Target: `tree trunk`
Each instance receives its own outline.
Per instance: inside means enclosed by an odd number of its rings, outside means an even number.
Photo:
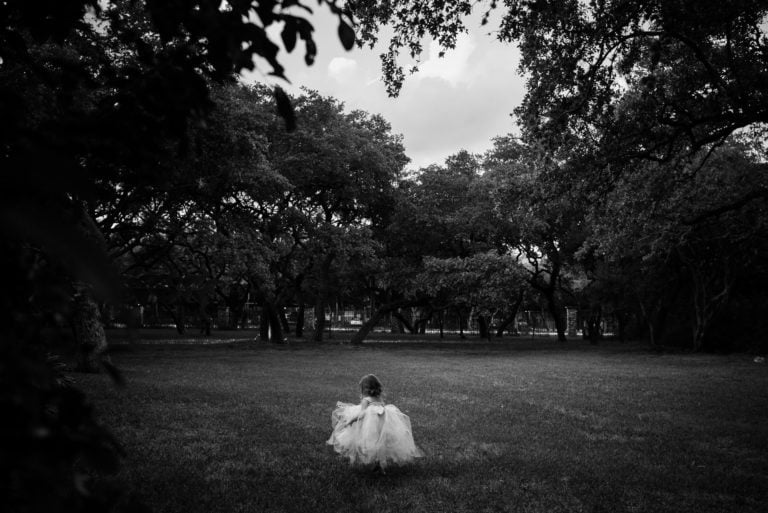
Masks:
[[[723,270],[716,269],[700,268],[692,258],[688,267],[692,278],[693,310],[693,351],[699,351],[703,348],[705,336],[713,320],[729,301],[733,280],[731,271],[727,259],[723,259]]]
[[[643,322],[646,327],[648,332],[649,342],[651,346],[655,346],[660,345],[666,324],[667,310],[663,303],[663,300],[657,300],[647,308],[638,295],[638,304],[643,318]]]
[[[510,324],[514,324],[520,307],[522,304],[524,297],[524,292],[521,290],[518,295],[518,296],[513,305],[510,315],[503,320],[498,328],[496,335],[498,337],[502,337],[505,331]],[[517,334],[517,327],[513,326],[512,334]]]
[[[648,334],[651,346],[655,346],[655,338],[653,328],[653,323],[651,317],[647,311],[643,302],[638,294],[638,304],[640,311],[642,319],[642,323],[646,326],[648,330]]]
[[[201,324],[200,333],[207,337],[211,335],[212,323],[212,318],[206,314],[201,318]]]
[[[99,372],[102,361],[110,361],[106,353],[107,349],[107,342],[99,308],[94,298],[90,286],[79,281],[75,286],[73,321],[73,330],[77,345],[76,366],[77,371],[92,373]]]
[[[290,334],[290,326],[287,319],[285,312],[285,308],[282,306],[277,307],[278,316],[282,329],[283,333]]]
[[[354,345],[362,345],[366,337],[379,321],[386,315],[396,309],[408,304],[408,302],[404,300],[400,300],[380,306],[367,321],[365,321],[359,330],[352,338],[350,342]]]
[[[281,324],[277,311],[277,307],[269,301],[265,301],[262,306],[262,310],[260,330],[260,335],[262,340],[277,343],[281,343],[285,342]]]
[[[180,303],[176,305],[176,306],[173,318],[178,334],[184,334],[186,330],[186,309],[184,303]]]
[[[627,327],[629,322],[630,316],[628,312],[623,310],[621,310],[613,313],[616,320],[618,331],[617,337],[620,342],[626,342],[627,338]]]
[[[489,340],[491,339],[488,319],[488,316],[478,315],[477,317],[478,325],[479,337]]]
[[[246,319],[246,315],[245,302],[237,302],[236,304],[229,306],[230,310],[230,315],[227,324],[226,328],[232,330],[236,330],[241,328],[245,329]]]
[[[547,307],[551,314],[555,323],[558,341],[563,342],[567,342],[566,333],[566,322],[559,306],[556,295],[561,269],[561,264],[558,252],[554,250],[554,243],[548,254],[552,267],[548,270],[540,269],[537,262],[528,281],[531,286],[543,295],[547,303]],[[545,273],[549,275],[548,279],[544,278]]]
[[[390,333],[397,334],[401,334],[405,332],[405,329],[402,323],[395,317],[394,312],[389,312],[389,317]]]
[[[374,312],[374,313],[368,320],[367,319],[351,339],[351,344],[356,345],[362,345],[365,339],[378,322],[382,319],[389,310],[385,307],[381,307]]]
[[[399,322],[401,327],[405,327],[408,331],[408,332],[412,334],[416,333],[416,328],[412,325],[410,321],[403,316],[399,311],[393,311],[392,316],[396,318]],[[402,329],[400,332],[403,333]]]
[[[200,324],[200,334],[203,334],[205,336],[210,336],[213,322],[213,319],[208,310],[209,308],[207,296],[201,295],[198,301],[198,313]]]
[[[268,303],[268,314],[270,333],[270,341],[274,343],[282,343],[286,342],[282,328],[282,324],[280,320],[278,311],[279,307],[275,306],[274,304]]]
[[[590,309],[590,315],[586,322],[586,329],[584,335],[593,345],[597,344],[602,335],[601,330],[602,313],[600,307],[594,307]]]
[[[320,343],[323,339],[323,333],[325,329],[326,324],[325,319],[325,312],[326,304],[324,300],[318,297],[315,307],[314,311],[315,317],[315,329],[313,337],[313,340]]]
[[[246,320],[246,306],[247,298],[235,297],[225,297],[225,303],[229,310],[229,316],[227,320],[225,328],[227,329],[236,330],[239,328],[245,328]]]
[[[260,340],[265,341],[269,341],[270,337],[270,331],[269,320],[268,307],[266,302],[262,302],[259,322],[260,334]]]
[[[320,272],[319,281],[320,285],[317,294],[317,298],[315,306],[315,312],[316,326],[313,338],[315,342],[321,342],[323,338],[323,333],[326,327],[325,312],[330,295],[330,271],[331,265],[336,255],[332,252],[325,256],[319,270]],[[331,338],[330,331],[329,338]]]
[[[73,304],[73,330],[77,346],[76,353],[76,368],[82,372],[99,372],[102,362],[110,363],[107,354],[107,342],[100,311],[94,295],[94,288],[99,286],[98,280],[88,283],[77,280],[73,284],[74,291]],[[75,217],[75,222],[77,229],[83,236],[82,242],[87,246],[92,244],[91,250],[106,255],[106,242],[101,231],[88,211],[86,204],[81,202],[76,206]]]
[[[421,315],[414,323],[414,327],[417,333],[422,335],[426,334],[426,330],[428,322],[432,319],[434,313],[434,309],[430,305],[427,309],[427,315],[422,317]],[[424,311],[421,308],[420,311]]]
[[[298,306],[296,325],[295,331],[295,335],[298,339],[303,337],[303,333],[305,318],[305,308],[303,303]]]
[[[562,314],[561,309],[557,301],[554,290],[546,290],[544,293],[548,308],[554,320],[557,333],[557,338],[559,342],[567,342],[566,333],[566,324]]]
[[[467,338],[464,334],[464,319],[460,308],[457,307],[456,310],[459,320],[459,331],[460,331],[459,335],[462,340]]]

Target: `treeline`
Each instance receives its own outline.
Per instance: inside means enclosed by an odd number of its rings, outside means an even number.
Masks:
[[[326,308],[337,303],[368,306],[371,314],[352,341],[362,343],[370,328],[391,313],[413,331],[449,310],[460,318],[476,317],[481,337],[491,337],[491,319],[510,331],[521,304],[543,305],[554,320],[560,340],[566,340],[565,306],[579,310],[585,336],[599,337],[602,320],[610,317],[620,338],[647,338],[651,343],[710,350],[760,349],[761,309],[765,302],[765,212],[761,203],[750,201],[763,193],[765,169],[749,136],[732,137],[713,150],[693,155],[685,165],[646,164],[614,178],[599,192],[593,170],[574,159],[563,161],[555,151],[508,135],[495,138],[489,151],[479,156],[461,150],[441,164],[406,173],[407,158],[400,140],[381,117],[357,111],[347,113],[340,102],[311,91],[289,98],[295,110],[297,128],[287,132],[266,88],[233,84],[212,87],[212,112],[187,130],[184,151],[166,154],[156,165],[169,166],[171,180],[141,195],[123,184],[111,184],[86,205],[126,286],[124,299],[129,304],[155,302],[182,327],[188,319],[208,319],[213,305],[227,306],[236,322],[248,301],[260,304],[263,337],[282,342],[287,328],[304,337],[304,305],[312,305],[317,325],[310,336],[322,340]],[[286,324],[284,309],[300,306],[295,326]],[[414,319],[399,315],[403,307],[418,312]]]
[[[380,26],[387,25],[394,31],[381,67],[391,94],[397,94],[405,77],[400,51],[418,58],[421,40],[426,34],[450,49],[473,8],[484,10],[482,24],[497,24],[494,33],[501,43],[516,43],[520,53],[520,69],[526,79],[526,96],[515,112],[523,152],[501,165],[515,160],[533,174],[529,203],[513,213],[533,222],[520,224],[532,262],[551,266],[534,280],[541,293],[555,299],[576,289],[595,314],[607,308],[616,314],[623,328],[644,335],[656,344],[674,344],[698,350],[748,348],[764,352],[766,267],[766,149],[764,143],[768,128],[766,2],[666,1],[631,0],[617,3],[543,0],[471,5],[465,2],[421,2],[394,0],[385,5],[378,2],[354,2],[363,42],[375,42]],[[499,208],[526,204],[513,201]],[[518,194],[514,177],[511,195]]]
[[[701,350],[763,349],[759,334],[765,327],[760,312],[766,303],[764,167],[757,141],[747,134],[734,135],[721,144],[668,162],[635,161],[632,169],[610,176],[586,155],[567,155],[530,137],[499,136],[482,156],[459,151],[444,162],[409,173],[402,142],[382,117],[359,111],[347,112],[339,101],[308,90],[296,97],[284,96],[291,106],[291,129],[275,106],[273,90],[229,80],[205,82],[205,110],[182,117],[173,132],[140,120],[152,139],[133,151],[141,134],[73,132],[57,144],[76,143],[70,165],[102,173],[75,189],[60,209],[65,225],[47,224],[39,250],[31,245],[40,279],[54,275],[67,258],[77,262],[59,279],[46,283],[66,300],[35,306],[37,312],[64,315],[55,322],[73,325],[81,370],[97,370],[107,345],[100,312],[109,304],[155,304],[183,330],[189,321],[206,323],[217,306],[227,307],[235,329],[247,302],[259,304],[262,338],[280,342],[288,330],[305,337],[304,306],[311,305],[316,323],[309,336],[322,340],[327,307],[337,303],[367,306],[371,314],[351,341],[359,344],[384,316],[393,315],[414,333],[448,310],[460,319],[476,318],[480,338],[514,331],[515,316],[523,305],[544,307],[554,320],[559,340],[566,341],[565,307],[577,309],[583,335],[597,341],[604,318],[610,318],[620,337]],[[58,255],[45,251],[63,233],[77,238]],[[61,112],[40,107],[37,116],[58,123]],[[108,109],[118,123],[124,123],[121,101],[117,99]],[[295,325],[286,323],[285,307],[299,307]],[[79,115],[93,115],[91,101],[73,106]],[[92,267],[105,270],[95,281],[87,279]],[[400,315],[403,307],[418,313],[413,319]]]

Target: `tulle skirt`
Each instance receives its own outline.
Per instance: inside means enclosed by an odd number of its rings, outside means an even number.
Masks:
[[[345,425],[348,420],[357,416],[361,409],[360,405],[339,402],[331,417],[333,432],[327,442],[338,453],[348,458],[352,464],[378,464],[382,469],[390,465],[401,465],[423,456],[423,452],[416,446],[413,438],[410,419],[393,405],[369,404],[362,418],[349,425]]]

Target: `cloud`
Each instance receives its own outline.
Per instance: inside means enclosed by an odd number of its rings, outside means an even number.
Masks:
[[[491,147],[491,138],[514,130],[514,124],[509,114],[519,103],[520,96],[513,90],[514,77],[509,74],[499,72],[495,80],[479,81],[472,84],[459,82],[456,86],[437,78],[422,79],[418,84],[406,85],[400,98],[385,111],[385,117],[391,121],[394,131],[403,133],[408,156],[413,160],[409,167],[418,168],[433,163],[442,164],[446,157],[463,149],[480,154]]]
[[[435,40],[431,41],[428,48],[428,59],[419,65],[419,71],[416,76],[417,79],[432,78],[438,78],[446,81],[455,86],[459,83],[469,81],[469,77],[467,72],[470,65],[470,60],[477,46],[471,35],[467,34],[460,34],[457,39],[456,47],[451,50],[445,50],[444,56],[440,58],[441,46]]]
[[[345,83],[354,77],[357,67],[357,63],[354,59],[350,59],[345,57],[334,57],[328,64],[327,68],[328,70],[328,75],[340,83]]]
[[[442,164],[446,157],[463,149],[480,154],[491,147],[491,138],[517,130],[509,114],[519,105],[524,95],[525,77],[520,75],[518,69],[520,54],[515,46],[501,43],[485,28],[479,28],[479,16],[474,24],[468,23],[470,33],[459,35],[456,48],[439,58],[440,47],[435,41],[426,46],[418,74],[407,75],[399,98],[388,98],[384,85],[379,78],[381,74],[379,54],[386,49],[386,37],[376,49],[356,48],[351,52],[344,51],[337,37],[338,18],[329,13],[325,16],[322,9],[317,13],[324,16],[314,20],[319,52],[314,66],[308,67],[303,64],[303,47],[290,54],[281,53],[291,85],[280,84],[292,94],[301,94],[299,87],[303,85],[343,101],[348,110],[357,109],[380,114],[391,124],[393,133],[402,134],[407,155],[413,160],[408,167],[414,169],[434,163]],[[261,76],[251,75],[250,80],[264,80]]]

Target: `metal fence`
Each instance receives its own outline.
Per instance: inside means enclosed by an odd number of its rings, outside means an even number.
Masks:
[[[425,312],[417,308],[406,308],[386,316],[373,327],[373,332],[386,333],[408,333],[407,324],[412,327],[421,320],[419,332],[427,334],[456,334],[477,335],[480,330],[477,316],[471,311],[460,316],[455,310],[449,310],[436,313],[425,319]],[[108,307],[104,313],[106,324],[113,327],[124,326],[154,328],[177,326],[173,316],[154,305],[128,305],[120,307]],[[236,314],[226,307],[218,307],[214,314],[205,319],[193,313],[186,315],[185,328],[196,329],[208,321],[215,330],[234,326],[244,329],[260,327],[261,307],[256,303],[247,303],[241,314]],[[547,310],[521,310],[505,331],[531,336],[556,333],[555,321]],[[370,309],[349,307],[339,305],[325,309],[326,330],[356,332],[371,315]],[[579,336],[582,332],[582,324],[587,314],[567,307],[564,311],[569,336]],[[304,309],[304,330],[311,331],[315,329],[316,323],[314,308],[308,305]],[[285,308],[286,319],[291,333],[295,330],[300,308],[294,306]],[[603,335],[611,335],[615,329],[612,317],[605,317],[602,321]],[[489,329],[494,335],[502,319],[491,316]],[[400,321],[399,316],[406,322]]]

